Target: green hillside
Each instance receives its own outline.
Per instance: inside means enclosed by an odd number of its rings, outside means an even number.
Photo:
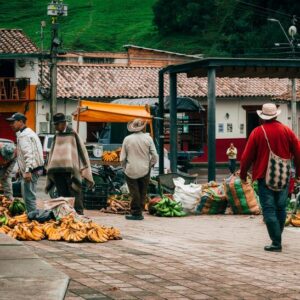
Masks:
[[[173,51],[189,53],[199,52],[201,49],[199,45],[199,38],[192,36],[187,39],[185,35],[180,35],[174,34],[170,37],[160,37],[153,25],[153,14],[152,7],[155,0],[145,0],[141,1],[135,0],[65,0],[64,3],[69,5],[69,16],[61,18],[61,32],[65,50],[80,50],[93,51],[97,50],[116,51],[123,51],[122,46],[126,44],[133,44],[146,47],[157,48]],[[4,0],[0,2],[0,28],[21,28],[39,46],[41,45],[40,34],[40,21],[45,20],[47,24],[45,31],[44,49],[49,49],[50,25],[50,17],[47,16],[46,11],[47,4],[51,1],[45,0],[34,1],[30,0]]]

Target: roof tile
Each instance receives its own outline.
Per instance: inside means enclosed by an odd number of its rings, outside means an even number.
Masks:
[[[21,29],[0,29],[0,53],[37,53],[38,49],[32,41],[25,35]]]
[[[129,67],[70,65],[58,65],[58,98],[135,98],[158,97],[158,74],[159,68],[149,67]],[[216,91],[217,97],[233,97],[264,96],[277,97],[287,91],[290,87],[288,79],[252,78],[217,78]],[[187,78],[185,74],[178,74],[178,96],[201,97],[206,97],[207,93],[207,78]],[[49,72],[48,68],[44,68],[45,72],[43,75],[45,81],[49,87]],[[165,93],[168,94],[169,77],[165,75]]]

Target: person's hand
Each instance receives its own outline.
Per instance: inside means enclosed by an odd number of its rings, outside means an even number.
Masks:
[[[32,179],[32,173],[30,172],[26,172],[24,175],[24,179],[26,182],[30,182]]]

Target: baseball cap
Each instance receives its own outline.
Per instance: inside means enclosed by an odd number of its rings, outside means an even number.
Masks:
[[[8,117],[6,120],[11,122],[16,121],[21,121],[21,120],[25,122],[27,119],[25,115],[21,113],[17,113],[13,114],[9,119]]]

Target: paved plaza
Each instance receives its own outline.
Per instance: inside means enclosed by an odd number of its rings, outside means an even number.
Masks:
[[[87,215],[99,223],[108,226],[116,226],[121,230],[123,241],[111,241],[102,244],[86,243],[73,243],[45,241],[37,242],[25,242],[35,253],[59,270],[70,276],[71,280],[66,297],[67,300],[84,299],[143,299],[148,300],[167,299],[300,299],[299,270],[300,229],[289,228],[284,232],[283,253],[268,253],[263,250],[263,246],[269,242],[266,230],[261,217],[224,215],[220,216],[190,216],[182,218],[162,218],[146,215],[144,221],[128,221],[122,216],[101,213],[97,211],[85,211]]]

